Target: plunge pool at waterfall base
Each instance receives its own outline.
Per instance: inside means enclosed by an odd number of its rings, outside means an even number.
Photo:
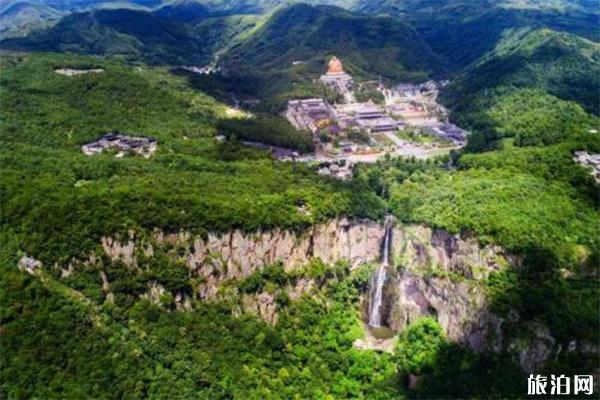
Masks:
[[[354,341],[353,346],[358,349],[363,350],[373,350],[382,352],[393,353],[398,339],[396,332],[386,327],[371,327],[364,323],[362,325],[364,337]]]
[[[387,327],[369,327],[368,328],[374,337],[378,339],[388,339],[393,338],[396,334],[396,332]]]

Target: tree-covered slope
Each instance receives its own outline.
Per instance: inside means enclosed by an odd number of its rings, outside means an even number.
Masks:
[[[0,9],[0,38],[15,37],[23,36],[36,29],[40,29],[56,23],[62,16],[60,12],[50,7],[44,5],[31,3],[26,1],[8,3]]]
[[[599,118],[587,113],[578,103],[562,100],[539,89],[519,89],[515,90],[503,88],[479,97],[462,112],[458,109],[457,119],[463,124],[470,127],[474,132],[470,138],[468,147],[472,150],[485,148],[496,140],[504,138],[513,138],[516,146],[541,146],[564,142],[577,135],[598,128]]]
[[[203,18],[210,14],[210,9],[203,4],[194,1],[184,0],[180,0],[163,6],[155,11],[154,14],[163,18],[185,22],[189,22]]]
[[[562,128],[572,126],[572,130],[593,129],[597,123],[575,105],[566,105],[568,101],[580,104],[588,113],[599,114],[598,89],[600,85],[600,45],[572,35],[545,30],[519,32],[504,41],[492,52],[487,55],[477,64],[468,69],[449,85],[443,94],[443,101],[454,111],[453,118],[476,131],[484,132],[488,142],[497,137],[530,135],[529,139],[517,142],[524,144],[533,140],[549,143],[559,139],[550,139],[558,125]],[[471,137],[471,145],[475,145],[476,137]]]
[[[413,25],[422,37],[432,49],[446,60],[453,71],[459,71],[476,61],[486,53],[494,49],[501,40],[516,29],[530,29],[549,28],[553,30],[568,32],[596,41],[600,41],[600,33],[597,28],[600,15],[596,3],[588,1],[560,0],[550,1],[524,0],[482,1],[448,0],[383,0],[377,1],[365,0],[354,6],[358,10],[372,14],[382,13],[403,18],[407,22]]]
[[[98,244],[102,235],[134,228],[141,230],[159,227],[165,230],[220,231],[236,227],[250,230],[275,226],[300,227],[338,214],[379,215],[383,209],[377,199],[354,187],[317,178],[301,165],[293,172],[292,165],[276,164],[263,153],[241,148],[230,142],[219,143],[213,139],[217,124],[232,112],[210,98],[190,90],[182,80],[160,70],[125,66],[91,58],[28,55],[3,58],[0,90],[3,106],[1,110],[2,223],[14,230],[24,250],[49,262],[83,254]],[[115,158],[113,153],[85,157],[80,146],[116,129],[126,134],[153,137],[158,140],[158,151],[152,158],[133,157]],[[106,72],[70,77],[55,74],[53,68],[64,67],[102,67]],[[306,205],[311,212],[298,211],[299,204]]]
[[[148,12],[121,9],[117,10],[103,10],[73,14],[64,18],[56,25],[50,29],[36,32],[25,38],[4,40],[1,45],[4,49],[15,50],[69,52],[85,54],[116,55],[152,63],[161,63],[204,62],[212,56],[203,44],[197,39],[189,26],[154,16]]]
[[[206,8],[195,5],[183,6],[172,5],[168,7],[164,7],[152,13],[128,9],[102,10],[71,14],[63,19],[52,28],[35,32],[24,38],[16,38],[4,40],[0,44],[4,49],[22,51],[39,51],[118,56],[131,61],[155,64],[187,64],[202,65],[213,60],[214,56],[229,46],[236,36],[254,27],[259,17],[243,15],[224,16],[220,17],[206,14]]]
[[[590,111],[599,114],[599,110],[597,89],[600,84],[600,45],[573,35],[546,30],[536,30],[516,33],[503,41],[494,51],[484,57],[480,62],[468,69],[449,86],[447,99],[450,105],[461,104],[481,94],[482,91],[504,86],[519,88],[526,87],[539,88],[562,99],[577,101]]]
[[[97,9],[133,9],[149,11],[159,6],[162,0],[3,0],[0,5],[0,38],[23,37],[37,30],[46,28],[54,25],[62,18],[73,13],[79,12],[90,11]]]
[[[379,76],[392,79],[421,80],[442,69],[436,57],[423,42],[414,30],[400,21],[384,17],[371,17],[352,13],[336,7],[320,6],[314,7],[301,4],[291,6],[277,11],[260,26],[231,49],[223,58],[223,64],[230,73],[250,75],[273,74],[292,69],[292,62],[297,61],[307,63],[311,71],[322,73],[330,56],[336,55],[343,61],[349,72],[359,75],[375,77]]]

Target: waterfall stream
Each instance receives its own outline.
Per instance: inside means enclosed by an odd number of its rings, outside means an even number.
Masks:
[[[390,238],[392,233],[392,224],[390,220],[386,218],[385,236],[383,246],[383,254],[381,263],[377,271],[372,280],[370,294],[369,326],[374,327],[381,327],[381,306],[383,298],[383,290],[387,275],[387,268],[389,264]]]

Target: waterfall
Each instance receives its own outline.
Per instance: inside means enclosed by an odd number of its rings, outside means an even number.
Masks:
[[[385,236],[384,237],[382,261],[377,271],[372,280],[370,294],[369,326],[376,327],[381,327],[381,305],[383,298],[383,290],[387,275],[387,268],[389,264],[390,238],[392,233],[392,223],[386,218]]]

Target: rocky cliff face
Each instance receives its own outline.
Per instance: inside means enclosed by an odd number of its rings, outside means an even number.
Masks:
[[[477,241],[418,225],[400,225],[394,228],[392,235],[392,261],[384,291],[383,324],[399,332],[417,318],[428,315],[436,317],[450,339],[482,351],[486,345],[486,337],[500,329],[500,320],[486,311],[487,305],[482,281],[492,272],[518,261],[496,246],[480,247]],[[346,259],[354,266],[367,262],[376,262],[380,259],[382,242],[385,234],[385,227],[375,222],[340,219],[316,226],[302,233],[282,230],[262,231],[251,233],[235,231],[219,235],[209,234],[207,238],[195,237],[185,233],[167,235],[157,231],[149,240],[137,240],[132,232],[126,242],[104,237],[102,244],[105,253],[112,261],[119,260],[132,268],[137,268],[141,257],[151,257],[158,248],[168,248],[171,255],[183,261],[201,278],[196,289],[198,297],[203,300],[218,300],[222,285],[229,280],[246,278],[264,266],[279,263],[287,270],[306,265],[314,257],[328,263]],[[272,323],[276,322],[275,300],[269,294],[261,293],[253,296],[244,295],[241,302],[245,311],[252,311]],[[303,281],[301,286],[288,288],[292,298],[309,291],[312,283]]]
[[[99,252],[93,253],[84,261],[73,261],[66,266],[54,265],[61,279],[68,279],[80,269],[92,266],[100,275],[101,289],[107,302],[114,302],[110,279],[106,272],[106,263],[122,263],[134,274],[143,272],[148,262],[157,257],[163,257],[188,267],[193,293],[180,291],[172,293],[156,282],[148,281],[146,293],[141,296],[154,303],[161,304],[163,297],[172,298],[177,309],[191,309],[195,301],[225,300],[233,304],[233,313],[249,312],[256,314],[269,323],[276,324],[278,319],[277,294],[284,292],[290,301],[318,290],[320,283],[306,276],[297,279],[275,292],[262,289],[255,293],[241,293],[230,281],[246,279],[267,265],[281,263],[287,272],[305,266],[316,257],[329,264],[346,259],[352,267],[369,262],[379,263],[386,229],[383,225],[372,221],[340,219],[299,232],[278,229],[251,233],[236,231],[223,234],[210,234],[206,237],[194,236],[188,233],[168,234],[158,231],[142,237],[131,231],[125,238],[103,237]],[[565,346],[556,342],[546,327],[532,322],[515,334],[513,327],[519,323],[519,315],[510,315],[503,319],[490,312],[484,283],[491,272],[519,264],[519,259],[497,246],[481,246],[476,240],[419,225],[397,225],[392,231],[391,259],[383,290],[382,325],[400,333],[413,321],[424,316],[435,316],[449,339],[476,350],[510,351],[526,372],[538,371],[548,358],[562,351],[595,354],[600,352],[597,345],[573,342]],[[20,269],[33,275],[44,266],[34,258],[24,255],[17,264]],[[365,344],[367,348],[384,349],[373,336],[373,345]],[[368,293],[364,293],[363,310],[369,310]],[[507,330],[514,331],[509,338],[502,332]]]
[[[198,288],[200,299],[214,299],[222,282],[232,279],[244,279],[264,266],[282,263],[287,271],[307,264],[312,258],[318,258],[327,264],[340,260],[347,260],[354,266],[379,259],[381,242],[384,235],[384,228],[380,224],[370,221],[353,221],[341,219],[317,226],[300,233],[278,229],[251,233],[245,233],[238,230],[219,235],[209,234],[207,238],[193,237],[189,233],[167,234],[157,232],[148,240],[137,240],[133,234],[125,241],[107,237],[102,239],[102,246],[105,253],[112,261],[118,260],[133,268],[137,268],[139,258],[151,256],[158,246],[170,248],[172,256],[186,262],[189,268],[200,276],[203,281]]]
[[[188,267],[193,293],[171,292],[156,282],[147,282],[148,288],[143,297],[159,305],[163,297],[172,298],[177,309],[190,309],[195,301],[225,300],[233,305],[233,313],[250,312],[275,325],[278,319],[277,294],[284,292],[291,301],[318,290],[320,283],[304,276],[275,292],[242,293],[230,282],[247,278],[267,265],[281,263],[287,272],[305,266],[317,257],[327,264],[346,259],[352,267],[367,262],[379,263],[386,229],[382,224],[372,221],[340,219],[299,232],[277,229],[250,233],[238,231],[201,237],[187,233],[169,234],[157,231],[143,237],[131,231],[125,238],[103,237],[99,252],[92,254],[83,262],[72,261],[68,266],[55,266],[62,280],[78,273],[78,266],[95,266],[100,274],[101,288],[108,302],[114,301],[109,277],[105,271],[105,263],[122,263],[134,274],[143,272],[148,262],[157,257],[164,257]],[[391,259],[383,291],[382,324],[399,333],[413,321],[424,316],[435,316],[449,339],[476,350],[510,351],[526,372],[537,371],[548,358],[560,351],[598,352],[598,347],[583,343],[572,343],[564,349],[552,337],[546,327],[532,323],[522,332],[507,338],[502,332],[519,322],[518,314],[502,319],[490,312],[485,290],[485,282],[490,273],[511,266],[518,266],[520,260],[497,246],[481,246],[476,240],[419,225],[397,225],[392,231]],[[34,257],[22,256],[18,268],[33,274],[43,266]],[[368,293],[364,293],[363,310],[369,310]]]
[[[414,320],[424,316],[432,316],[436,317],[449,339],[466,345],[476,350],[482,350],[490,343],[485,339],[500,328],[500,319],[488,312],[483,280],[492,272],[518,262],[516,258],[504,252],[502,248],[495,246],[480,247],[477,241],[450,234],[445,231],[432,229],[422,226],[404,226],[394,230],[393,243],[393,253],[395,269],[390,276],[385,289],[385,318],[389,327],[397,331],[401,331]]]
[[[503,339],[503,319],[489,312],[484,283],[491,272],[519,263],[518,259],[497,246],[480,246],[476,240],[419,225],[397,225],[392,232],[391,261],[384,288],[382,311],[382,324],[399,333],[416,319],[425,316],[433,316],[438,320],[449,339],[479,351],[509,349],[526,371],[536,370],[556,350],[554,340],[540,327],[524,339],[512,340]],[[94,264],[102,257],[112,262],[120,261],[135,273],[143,269],[145,261],[161,253],[187,265],[194,280],[194,297],[202,301],[210,301],[234,298],[237,305],[234,312],[252,312],[272,324],[277,324],[277,298],[273,293],[263,292],[248,294],[230,293],[227,283],[233,279],[240,280],[248,277],[265,266],[281,263],[287,271],[306,265],[314,258],[319,258],[327,264],[346,259],[353,266],[368,262],[379,262],[385,231],[384,225],[371,221],[340,219],[299,232],[288,231],[279,229],[249,233],[234,231],[223,234],[210,234],[205,238],[187,233],[167,234],[157,231],[148,237],[140,238],[133,231],[125,238],[102,238],[102,254],[92,255],[87,262]],[[319,288],[309,279],[301,279],[292,286],[283,288],[290,299],[294,299]],[[146,298],[157,303],[165,289],[149,281]],[[172,293],[179,308],[191,308],[190,298],[181,293]],[[366,295],[362,309],[368,310],[369,300]],[[103,277],[104,286],[110,286]]]

